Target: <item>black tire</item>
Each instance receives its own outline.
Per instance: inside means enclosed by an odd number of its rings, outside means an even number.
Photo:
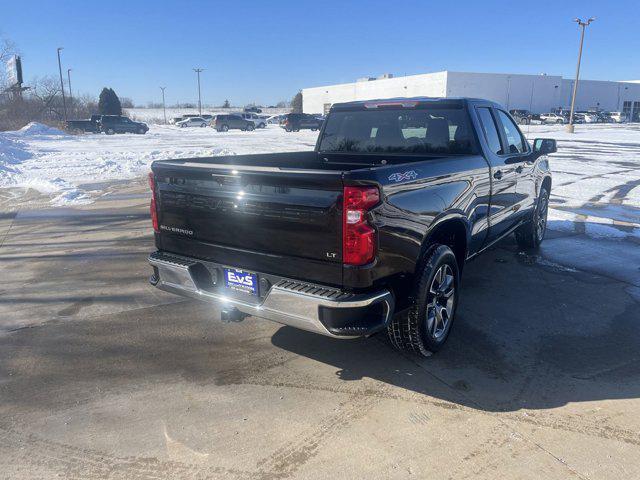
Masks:
[[[247,131],[251,131],[255,130],[255,126],[252,124],[248,124],[246,128]]]
[[[185,124],[181,124],[180,126],[181,128],[185,128],[188,126]]]
[[[137,131],[138,134],[143,135],[147,132],[142,128],[139,128]]]
[[[205,123],[203,123],[199,126],[202,128],[206,127],[208,125]]]
[[[227,132],[229,129],[228,125],[224,124],[219,128],[219,130],[217,131],[222,132]]]
[[[448,337],[455,317],[455,312],[458,302],[459,270],[456,258],[452,250],[448,246],[439,244],[432,244],[425,253],[422,270],[416,276],[417,283],[412,296],[413,300],[408,312],[393,317],[388,326],[387,332],[392,345],[399,350],[427,357],[441,349]],[[439,282],[436,277],[441,272],[445,272]],[[446,309],[446,322],[444,314]],[[442,327],[439,331],[438,325]]]
[[[260,123],[258,126],[258,128],[262,128],[262,129],[266,128],[266,124],[264,123]]]
[[[292,132],[292,129],[289,127],[285,127],[285,131],[288,132]]]
[[[115,134],[115,130],[111,128],[108,128],[105,133],[107,134],[105,135],[113,135]]]
[[[549,197],[549,191],[544,185],[540,190],[536,207],[533,212],[533,216],[531,220],[517,229],[515,235],[518,244],[520,248],[529,249],[535,249],[539,247],[543,240],[546,232]]]

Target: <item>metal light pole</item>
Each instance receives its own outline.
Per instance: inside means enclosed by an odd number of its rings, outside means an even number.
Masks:
[[[572,133],[574,132],[574,127],[573,123],[575,103],[577,92],[579,76],[583,46],[584,37],[585,33],[585,28],[596,19],[592,17],[585,22],[578,18],[574,20],[581,28],[581,34],[579,51],[576,74],[576,78],[574,84],[571,104],[570,115],[569,123],[566,128],[567,132]]]
[[[67,115],[66,102],[63,81],[61,64],[60,51],[63,50],[63,47],[57,47],[57,52],[59,68],[60,80],[62,96],[63,100],[64,117],[65,123],[67,120]]]
[[[198,104],[200,117],[202,114],[201,96],[200,81],[200,73],[204,70],[200,68],[194,68],[193,70],[197,73],[198,91]]]
[[[73,101],[71,84],[70,71],[71,73],[72,69],[68,69],[67,72],[68,78],[69,98],[69,108],[73,115]]]
[[[162,93],[163,110],[164,118],[164,124],[167,124],[166,112],[165,95],[165,88],[167,87],[158,87],[161,89]]]

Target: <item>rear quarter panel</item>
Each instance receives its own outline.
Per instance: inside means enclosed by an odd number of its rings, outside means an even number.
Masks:
[[[370,221],[379,232],[378,256],[375,265],[364,274],[356,269],[345,269],[345,284],[355,287],[377,282],[390,277],[400,282],[413,276],[425,242],[432,231],[444,221],[455,219],[464,223],[467,230],[468,254],[472,253],[482,245],[487,232],[487,217],[490,199],[490,186],[489,169],[485,159],[479,155],[422,160],[372,169],[353,171],[345,175],[345,184],[354,184],[376,182],[381,188],[381,204],[370,212]]]

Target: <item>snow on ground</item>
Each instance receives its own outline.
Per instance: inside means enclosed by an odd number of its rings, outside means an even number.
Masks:
[[[312,150],[318,133],[307,131],[287,133],[276,125],[250,132],[232,131],[224,133],[217,132],[211,128],[195,128],[183,129],[173,126],[151,125],[147,135],[126,134],[110,136],[95,134],[70,135],[43,125],[31,124],[18,132],[0,132],[0,189],[9,188],[27,190],[32,189],[49,196],[51,205],[86,204],[101,193],[99,184],[116,180],[125,180],[140,177],[148,171],[151,162],[161,159],[287,151]]]
[[[640,237],[640,125],[578,125],[575,134],[567,133],[563,126],[536,125],[524,128],[524,132],[530,140],[544,137],[558,139],[558,152],[550,157],[550,163],[553,174],[553,181],[549,227],[554,230],[584,233],[592,237],[623,238],[631,236]]]
[[[92,134],[72,135],[38,124],[30,124],[19,131],[0,133],[0,191],[10,191],[11,201],[19,202],[30,188],[48,196],[50,205],[67,205],[88,203],[103,193],[107,182],[140,178],[147,172],[152,161],[161,159],[303,150],[313,149],[318,133],[307,131],[287,133],[277,126],[251,132],[235,131],[220,133],[210,128],[181,129],[170,125],[151,125],[147,135],[130,134],[109,136]],[[554,177],[549,222],[550,229],[582,233],[595,237],[619,238],[640,237],[640,125],[578,125],[574,135],[565,132],[563,126],[534,125],[523,128],[528,138],[549,137],[558,139],[558,152],[549,158]]]

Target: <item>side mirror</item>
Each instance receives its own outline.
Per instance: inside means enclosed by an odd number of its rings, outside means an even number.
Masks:
[[[557,152],[557,144],[555,139],[550,139],[538,138],[534,140],[533,151],[536,154],[540,155],[544,155]]]

